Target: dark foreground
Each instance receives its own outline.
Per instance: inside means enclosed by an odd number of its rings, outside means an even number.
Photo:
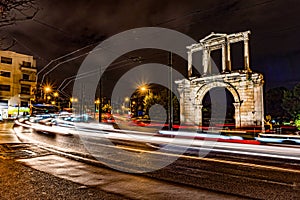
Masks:
[[[31,168],[23,165],[13,160],[6,160],[0,159],[0,173],[1,175],[0,179],[1,195],[0,199],[73,199],[128,199],[121,195],[113,194],[97,189],[98,188],[84,187],[79,184],[66,180],[59,178],[54,176]]]

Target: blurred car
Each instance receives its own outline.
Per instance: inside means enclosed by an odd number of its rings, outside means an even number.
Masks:
[[[262,143],[273,143],[290,144],[300,144],[300,137],[299,132],[292,132],[294,133],[284,134],[271,134],[273,133],[268,134],[262,133],[258,135],[259,136],[255,138],[256,140]]]

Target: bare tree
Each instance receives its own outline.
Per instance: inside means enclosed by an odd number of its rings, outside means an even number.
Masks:
[[[0,27],[11,25],[19,21],[31,19],[36,15],[39,9],[38,8],[35,0],[0,0]]]
[[[35,0],[0,0],[0,28],[3,27],[15,24],[16,22],[21,21],[32,19],[34,18],[37,13],[39,9]],[[6,50],[10,48],[15,45],[16,41],[12,39],[10,39],[6,36],[1,36],[3,33],[0,36],[0,46],[2,50]]]

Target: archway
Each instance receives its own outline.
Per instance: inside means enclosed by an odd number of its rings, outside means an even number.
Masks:
[[[203,129],[207,129],[207,127],[211,126],[215,126],[219,128],[234,128],[235,126],[235,108],[234,104],[235,102],[233,94],[226,88],[218,87],[214,87],[209,90],[203,97],[202,104],[202,125]],[[213,101],[215,105],[213,109],[217,109],[214,111],[217,112],[221,108],[220,113],[223,109],[226,111],[225,120],[223,119],[212,119],[211,117],[212,105],[211,96],[224,96],[224,88],[225,90],[225,95],[226,101],[217,99]],[[218,115],[216,116],[220,118],[224,118],[224,117],[222,113],[219,117]],[[219,122],[220,121],[224,121],[224,123],[220,124],[219,124],[215,122]]]

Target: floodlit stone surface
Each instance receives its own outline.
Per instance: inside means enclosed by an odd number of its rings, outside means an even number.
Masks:
[[[228,35],[227,34],[213,33],[202,39],[199,43],[193,44],[187,47],[188,51],[188,73],[189,79],[186,79],[175,81],[178,86],[178,90],[180,95],[180,115],[181,123],[192,123],[201,127],[202,125],[202,102],[205,94],[214,88],[221,87],[225,88],[233,95],[234,99],[235,115],[234,114],[236,128],[251,126],[259,126],[264,127],[263,91],[263,83],[264,85],[263,75],[258,73],[253,73],[250,68],[249,57],[249,39],[250,31],[235,33]],[[232,71],[231,60],[231,43],[244,42],[244,65],[242,70]],[[200,77],[193,77],[192,68],[193,64],[192,57],[193,59],[192,53],[202,51],[202,63],[203,71],[200,72],[202,76]],[[218,49],[222,50],[222,74],[217,73],[217,67],[212,65],[212,61],[210,56],[211,52]],[[221,121],[217,123],[224,123],[225,119],[225,115]],[[212,112],[214,112],[216,108],[212,108]],[[197,67],[201,63],[196,63]],[[225,107],[226,103],[224,105],[220,105]]]

